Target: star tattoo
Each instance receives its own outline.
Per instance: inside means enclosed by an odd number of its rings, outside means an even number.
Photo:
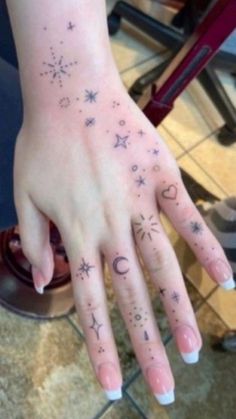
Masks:
[[[141,128],[138,132],[139,136],[142,137],[146,134],[145,133]]]
[[[138,187],[145,185],[146,185],[145,180],[142,176],[138,176],[140,177],[134,181],[137,183]]]
[[[159,150],[155,148],[151,150],[148,150],[148,152],[150,152],[154,155],[158,155],[159,154]]]
[[[84,258],[82,258],[82,262],[78,270],[83,274],[84,272],[89,278],[89,274],[91,270],[91,269],[96,268],[92,265],[91,265],[87,262],[85,262]]]
[[[73,24],[70,22],[69,21],[67,28],[67,29],[72,31],[75,27],[75,24]]]
[[[92,118],[87,118],[85,121],[85,125],[86,127],[90,127],[95,125],[95,118],[90,117]]]
[[[129,137],[128,135],[123,137],[119,136],[121,135],[116,134],[116,142],[114,146],[114,148],[122,147],[126,149],[127,147],[127,142]]]
[[[99,332],[100,328],[104,325],[98,323],[98,322],[95,317],[93,313],[92,314],[92,325],[89,327],[94,330],[95,333],[98,340],[99,340],[100,336],[99,337]]]
[[[94,103],[95,103],[97,98],[98,92],[90,90],[85,90],[85,102]]]
[[[203,230],[203,227],[201,223],[197,222],[192,222],[190,223],[191,231],[195,234],[201,234]]]
[[[63,78],[67,77],[71,77],[71,73],[69,72],[69,68],[78,64],[78,62],[76,61],[70,62],[66,62],[64,61],[64,57],[61,55],[60,57],[55,54],[53,47],[50,47],[51,61],[49,62],[43,62],[43,66],[46,67],[46,71],[41,72],[39,76],[46,76],[50,78],[51,78],[50,83],[53,84],[55,80],[56,81],[58,82],[59,87],[63,87]]]
[[[180,295],[175,291],[174,291],[171,296],[171,299],[177,303],[179,303],[180,297]]]

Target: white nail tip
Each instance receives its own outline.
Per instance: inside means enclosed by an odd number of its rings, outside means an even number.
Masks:
[[[185,363],[190,364],[197,363],[199,359],[199,351],[192,351],[194,352],[186,353],[181,353],[181,355]]]
[[[41,287],[37,287],[35,286],[36,291],[40,294],[43,294],[44,292],[44,287],[43,286]]]
[[[106,395],[109,401],[110,400],[117,400],[122,398],[122,390],[120,389],[116,389],[118,390],[109,390],[111,391],[105,390]]]
[[[173,390],[169,392],[164,394],[155,394],[155,396],[158,401],[161,405],[167,405],[172,403],[176,400],[175,399],[174,391]]]
[[[220,284],[222,288],[223,287],[226,290],[231,290],[235,288],[235,282],[233,278],[230,278],[230,279]]]

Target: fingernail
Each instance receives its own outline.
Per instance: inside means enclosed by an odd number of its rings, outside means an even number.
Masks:
[[[119,375],[116,368],[115,367],[112,363],[105,363],[101,365],[100,366],[98,372],[98,377],[101,384],[105,392],[108,399],[111,400],[116,400],[121,398],[122,397],[122,393],[120,379]]]
[[[33,278],[34,286],[36,290],[39,294],[43,294],[44,292],[44,288],[45,280],[43,275],[40,270],[36,267],[32,265],[32,274]]]
[[[175,331],[175,335],[178,347],[180,351],[181,355],[183,359],[186,363],[191,364],[198,362],[199,358],[198,342],[195,334],[191,327],[183,325],[183,326],[178,327]]]
[[[235,288],[235,284],[233,278],[232,270],[230,266],[224,260],[218,259],[217,260],[212,262],[209,267],[212,274],[217,281],[224,289],[229,290]]]
[[[159,403],[164,405],[167,404],[174,402],[175,398],[173,389],[174,385],[173,379],[169,375],[164,367],[149,367],[147,370],[147,378],[150,386],[155,396]]]

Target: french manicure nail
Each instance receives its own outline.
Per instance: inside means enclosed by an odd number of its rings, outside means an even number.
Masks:
[[[183,325],[183,326],[178,327],[175,331],[175,335],[177,342],[178,347],[180,351],[181,355],[183,359],[186,363],[191,364],[198,362],[199,358],[198,342],[194,332],[190,326]]]
[[[33,278],[34,286],[36,290],[39,294],[43,294],[44,292],[44,288],[45,280],[43,275],[40,270],[36,267],[32,265],[32,274]]]
[[[171,403],[175,400],[173,386],[174,388],[174,383],[172,377],[170,377],[168,373],[164,367],[154,367],[154,366],[148,368],[146,373],[149,384],[156,398],[159,402],[161,404],[169,404]]]
[[[217,260],[212,262],[209,267],[212,274],[219,283],[224,289],[229,290],[235,288],[235,283],[233,279],[233,276],[231,268],[225,261],[221,259],[217,259]]]
[[[105,392],[108,399],[111,400],[116,400],[121,398],[122,396],[122,392],[121,388],[120,379],[117,370],[113,364],[111,363],[105,363],[100,365],[98,372],[98,377],[101,384]]]

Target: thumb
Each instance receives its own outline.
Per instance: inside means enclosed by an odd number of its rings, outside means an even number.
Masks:
[[[49,284],[52,278],[54,269],[54,261],[52,249],[50,243],[50,239],[49,220],[33,203],[26,195],[23,200],[24,202],[16,208],[19,222],[19,229],[23,253],[31,264],[32,266],[32,272],[34,284],[36,291],[42,294],[45,286]]]

